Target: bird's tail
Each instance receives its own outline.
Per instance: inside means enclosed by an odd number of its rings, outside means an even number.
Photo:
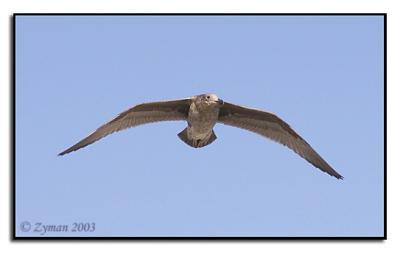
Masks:
[[[187,128],[186,128],[178,134],[178,137],[184,142],[188,145],[195,148],[198,148],[206,146],[210,144],[215,140],[218,138],[216,136],[213,130],[209,138],[205,141],[206,140],[201,140],[189,139],[187,133]]]

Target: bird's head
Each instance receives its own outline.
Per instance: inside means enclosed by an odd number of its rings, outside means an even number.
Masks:
[[[223,104],[224,103],[222,99],[219,99],[217,95],[216,94],[208,93],[207,94],[203,94],[198,96],[196,96],[196,104],[206,107],[221,107]]]

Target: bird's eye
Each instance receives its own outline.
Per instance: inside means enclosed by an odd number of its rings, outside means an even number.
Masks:
[[[205,97],[208,99],[210,99],[210,96]]]

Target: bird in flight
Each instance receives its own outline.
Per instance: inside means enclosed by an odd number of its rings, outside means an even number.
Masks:
[[[180,120],[187,121],[187,127],[177,135],[179,138],[188,145],[194,148],[200,148],[211,144],[217,138],[213,130],[214,124],[219,123],[251,131],[286,146],[291,149],[303,158],[319,169],[338,179],[344,178],[337,172],[299,135],[284,121],[275,115],[269,112],[253,109],[225,102],[219,98],[214,94],[204,94],[184,99],[145,103],[137,105],[123,112],[107,123],[101,126],[91,134],[74,145],[59,154],[60,156],[82,148],[108,135],[121,130],[149,123],[163,121],[173,121]]]

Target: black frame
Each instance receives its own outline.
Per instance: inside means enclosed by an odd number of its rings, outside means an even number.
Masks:
[[[11,182],[10,187],[11,196],[10,201],[11,210],[10,229],[10,240],[15,241],[44,240],[54,241],[77,240],[93,241],[98,240],[123,240],[146,241],[152,240],[163,241],[171,240],[194,241],[205,240],[220,241],[236,240],[247,241],[281,241],[286,240],[299,241],[303,240],[326,241],[374,241],[387,240],[387,13],[14,13],[11,18],[10,30],[11,30],[11,48],[10,52],[11,72],[12,76],[10,86],[10,106],[11,110],[10,117],[10,127],[11,131],[10,140],[11,159],[10,168],[11,169],[10,178]],[[165,237],[106,237],[102,236],[98,237],[79,237],[73,236],[47,237],[43,236],[21,237],[16,237],[16,217],[15,213],[16,207],[15,195],[16,190],[15,185],[16,174],[15,159],[15,144],[16,136],[15,132],[16,120],[15,113],[16,66],[16,62],[15,58],[16,54],[15,42],[16,42],[15,24],[16,16],[383,16],[384,20],[384,115],[384,197],[384,236],[362,237],[351,236],[345,237],[341,236],[335,237],[306,237],[302,236],[298,237],[238,237],[234,236],[230,237],[173,237],[169,236]]]

